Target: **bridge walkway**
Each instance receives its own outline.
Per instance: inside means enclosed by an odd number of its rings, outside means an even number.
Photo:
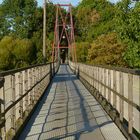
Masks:
[[[62,140],[119,140],[124,140],[126,139],[116,125],[112,122],[110,118],[106,113],[101,106],[96,100],[76,77],[70,69],[68,65],[61,65],[58,72],[55,76],[53,80],[48,89],[44,95],[38,106],[25,127],[18,140],[45,140],[50,139],[57,140],[61,139]]]

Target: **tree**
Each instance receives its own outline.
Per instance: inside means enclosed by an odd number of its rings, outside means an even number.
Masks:
[[[32,40],[36,48],[37,61],[35,62],[40,63],[42,63],[43,62],[42,47],[43,44],[42,43],[43,33],[42,35],[43,29],[42,31],[43,27],[43,10],[40,6],[38,9],[37,7],[36,18],[36,29],[35,27],[36,31],[33,34]],[[51,61],[51,51],[53,39],[53,35],[55,23],[55,15],[56,9],[55,5],[51,4],[53,3],[48,3],[50,4],[47,4],[47,10],[46,8],[47,15],[46,26],[47,24],[46,31],[47,31],[46,35],[47,49],[46,51],[47,61]]]
[[[34,46],[31,40],[27,39],[17,39],[13,37],[5,36],[0,42],[0,70],[7,70],[15,68],[18,68],[30,65],[34,62],[35,59],[36,61],[36,55],[35,51],[36,51]]]
[[[84,64],[87,60],[88,53],[88,49],[90,49],[91,48],[90,43],[86,42],[79,42],[81,43],[76,43],[76,47],[77,61],[80,62],[84,62]]]
[[[99,35],[104,34],[105,34],[114,30],[114,23],[113,18],[115,14],[115,6],[106,0],[85,0],[81,2],[76,9],[76,13],[75,15],[76,21],[75,26],[76,24],[76,40],[87,41],[91,42],[99,36]],[[80,35],[80,40],[79,38]]]
[[[35,47],[34,47],[32,42],[30,41],[32,40],[26,39],[16,39],[15,42],[15,46],[13,52],[13,53],[15,57],[16,62],[15,65],[16,68],[22,67],[30,65],[34,62],[35,59],[36,61]]]
[[[88,51],[88,62],[94,64],[106,65],[123,66],[127,66],[127,65],[123,59],[123,53],[126,47],[126,46],[121,44],[121,43],[117,41],[117,34],[115,33],[109,33],[106,35],[102,35],[100,36],[95,40],[94,41],[91,45],[91,47]]]
[[[117,22],[116,27],[119,37],[123,43],[124,43],[128,46],[125,52],[124,57],[125,61],[129,64],[130,67],[134,68],[139,68],[140,66],[140,33],[139,35],[140,27],[140,8],[140,4],[138,1],[133,7],[130,0],[125,0],[117,4],[118,11],[116,16]]]
[[[13,39],[14,44],[14,48],[11,50],[11,54],[15,57],[13,58],[12,59],[9,53],[10,52],[7,52],[7,56],[1,55],[1,65],[0,69],[4,69],[6,70],[8,69],[21,67],[37,63],[42,63],[43,61],[42,50],[42,46],[43,18],[43,11],[42,7],[37,7],[37,4],[35,0],[8,0],[4,0],[2,4],[0,4],[0,18],[1,16],[0,25],[0,40],[4,40],[6,35],[7,36],[6,38],[10,38]],[[47,8],[47,37],[46,35],[47,43],[47,61],[51,61],[51,50],[53,38],[52,34],[54,30],[55,18],[55,7],[56,6],[51,3],[49,3],[46,8]],[[4,66],[4,60],[6,61],[9,57],[11,58],[11,62],[13,62],[13,65],[9,66],[6,62]],[[7,49],[4,49],[1,53],[4,51],[8,51],[8,47],[11,47],[6,42],[9,43],[7,40],[4,42],[6,46],[7,45]],[[21,52],[25,52],[22,55]]]
[[[15,58],[13,52],[15,46],[15,42],[13,37],[11,37],[5,36],[0,42],[0,70],[6,70],[13,69],[15,65]]]
[[[0,12],[3,20],[4,18],[3,23],[1,29],[5,28],[5,23],[9,23],[8,25],[8,29],[6,30],[9,30],[11,34],[19,38],[31,38],[33,32],[35,28],[34,28],[36,24],[35,23],[35,15],[37,6],[37,2],[34,0],[4,0],[0,7]]]

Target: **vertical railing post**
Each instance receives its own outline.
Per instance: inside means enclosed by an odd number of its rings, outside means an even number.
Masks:
[[[40,79],[40,67],[38,67],[37,74],[37,81],[41,80]],[[40,85],[39,83],[37,86],[37,97],[36,95],[37,100],[38,100],[40,89],[39,91]]]
[[[97,79],[96,78],[96,67],[94,67],[94,79]],[[94,80],[94,88],[96,88],[96,81]]]
[[[28,70],[25,70],[24,75],[24,93],[26,93],[28,89]],[[29,102],[28,93],[25,97],[25,112],[29,113]]]
[[[52,79],[52,63],[50,63],[50,82]]]
[[[41,67],[38,67],[38,82],[41,78]],[[40,95],[41,83],[39,83],[38,88],[38,99]]]
[[[79,64],[77,67],[77,77],[79,80]],[[93,71],[92,72],[93,74]]]
[[[99,92],[99,67],[97,67],[97,81],[98,79],[97,85],[97,89]]]
[[[111,88],[111,72],[112,71],[108,70],[108,87]],[[110,104],[111,102],[111,92],[112,91],[108,90],[108,100]]]
[[[35,74],[34,72],[35,78],[34,76],[35,80],[34,78],[34,84],[36,84],[38,80],[37,77],[38,79],[38,68],[36,66],[35,70]],[[37,98],[38,95],[37,94],[38,90],[37,92],[37,86],[35,86],[34,91],[34,99],[35,103],[36,103],[38,99]]]
[[[103,80],[104,76],[104,69],[102,67],[101,72],[101,82],[102,84],[104,80],[104,78]],[[101,91],[102,97],[103,95],[103,87],[101,83]]]
[[[100,81],[100,76],[101,76],[100,72],[100,68],[98,66],[98,90],[100,93],[100,84],[101,86]]]
[[[124,81],[123,74],[121,71],[119,75],[121,77],[119,78],[120,80],[119,84],[120,82],[120,95],[123,96],[124,96]],[[123,99],[120,98],[120,121],[123,122],[124,112],[124,103]],[[120,127],[121,127],[121,126],[120,125]]]
[[[116,90],[116,72],[117,71],[113,70],[113,88],[115,92]],[[116,94],[113,93],[113,106],[115,109],[117,104],[116,103],[117,99],[116,98]]]
[[[11,125],[14,132],[14,134],[16,129],[15,128],[16,117],[15,119],[16,115],[15,117],[16,113],[16,109],[14,105],[11,110]],[[15,100],[15,96],[16,98],[15,93],[15,75],[11,75],[11,80],[12,94],[12,101],[14,104]]]
[[[132,134],[133,128],[133,107],[129,102],[128,105],[128,130],[129,134]],[[133,75],[132,74],[128,74],[128,100],[132,102],[133,102]]]
[[[104,67],[104,85],[107,85],[106,84],[106,80],[107,82],[106,77],[106,69]],[[106,87],[104,86],[104,98],[106,98]]]
[[[54,62],[52,63],[53,69],[53,75],[52,75],[53,77],[55,73],[55,69]]]
[[[32,86],[32,75],[33,77],[32,73],[32,69],[30,69],[29,72],[29,88],[33,87]],[[32,92],[31,90],[29,94],[30,106],[30,111],[32,109],[33,101],[33,97]]]
[[[0,127],[0,136],[2,140],[5,140],[6,139],[6,135],[5,122],[5,114],[2,115],[3,112],[4,114],[5,106],[5,102],[4,104],[5,98],[4,89],[4,85],[5,79],[4,78],[0,78],[0,89],[1,93],[0,98],[1,96],[0,101],[0,122],[4,124],[3,125],[1,129]]]
[[[97,80],[97,67],[95,67],[95,79]],[[97,90],[97,82],[96,80],[95,83],[95,87]]]
[[[19,86],[19,97],[22,97],[23,93],[23,73],[21,71],[18,76]],[[23,119],[23,100],[20,100],[19,104],[20,106],[19,115],[20,113],[20,118]]]
[[[93,81],[92,85],[94,88],[94,81],[95,83],[94,78],[95,78],[94,75],[94,68],[93,66],[92,73],[92,77],[93,77],[92,81]],[[80,69],[79,68],[79,70],[80,70]]]
[[[35,85],[36,81],[36,77],[35,68],[32,68],[32,86]],[[32,91],[32,104],[33,104],[32,108],[36,102],[35,101],[35,91],[36,93],[35,88],[33,88]]]

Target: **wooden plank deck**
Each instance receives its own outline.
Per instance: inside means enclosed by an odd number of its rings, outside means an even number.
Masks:
[[[101,106],[71,71],[68,65],[61,65],[59,70],[52,82],[52,83],[46,92],[35,111],[18,140],[45,140],[49,139],[58,140],[60,139],[65,140],[103,140],[126,140],[126,139],[117,127],[111,120],[110,118],[102,108]]]

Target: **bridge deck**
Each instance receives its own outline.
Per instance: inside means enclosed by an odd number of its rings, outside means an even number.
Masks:
[[[52,83],[42,99],[39,104],[37,108],[19,138],[19,140],[43,140],[50,139],[77,140],[79,139],[82,140],[125,140],[125,138],[115,124],[111,120],[110,118],[95,99],[88,91],[84,86],[76,77],[71,71],[67,65],[61,65],[58,72],[54,78]]]

